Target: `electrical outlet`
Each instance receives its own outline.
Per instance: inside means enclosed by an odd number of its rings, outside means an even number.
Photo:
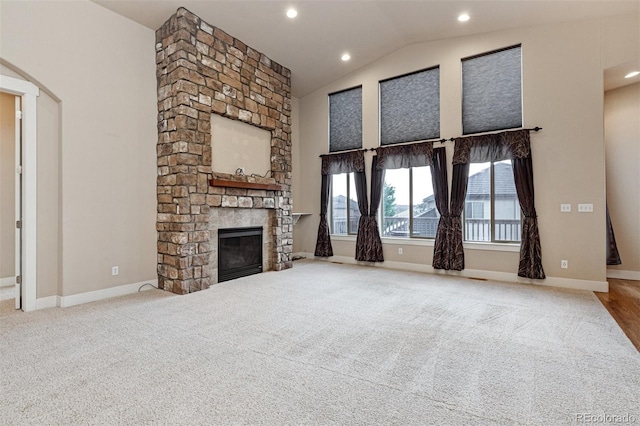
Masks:
[[[403,248],[401,247],[399,248],[398,249],[398,254],[402,255],[403,253]]]
[[[117,276],[119,273],[119,267],[117,266],[113,266],[112,269],[112,276]]]
[[[568,260],[561,260],[561,268],[564,269],[568,269]]]
[[[561,204],[561,212],[571,212],[571,204]]]

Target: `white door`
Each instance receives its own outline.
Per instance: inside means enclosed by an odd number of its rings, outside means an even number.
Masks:
[[[22,236],[22,199],[21,195],[22,191],[22,145],[21,141],[22,129],[22,121],[21,96],[15,96],[15,217],[16,221],[15,236],[15,274],[16,278],[15,289],[15,309],[21,309],[22,305],[22,252],[21,248]]]

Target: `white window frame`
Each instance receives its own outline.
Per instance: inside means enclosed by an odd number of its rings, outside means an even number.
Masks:
[[[436,237],[416,236],[413,235],[414,224],[413,209],[414,204],[413,201],[413,167],[409,167],[409,231],[409,236],[383,236],[384,216],[384,195],[382,198],[378,214],[379,232],[382,239],[387,238],[394,239],[409,240],[413,239],[418,240],[434,241]],[[383,189],[384,187],[384,180],[383,182]]]
[[[489,241],[467,240],[466,207],[467,202],[465,196],[465,207],[462,214],[463,228],[463,240],[464,244],[470,243],[477,244],[500,244],[498,245],[508,244],[515,245],[519,247],[522,241],[512,240],[496,240],[495,237],[495,163],[497,162],[491,161],[490,172],[490,224],[489,229],[491,237]],[[522,229],[522,211],[520,217],[520,229]],[[471,200],[472,203],[477,201]],[[470,175],[466,178],[469,179]]]
[[[351,189],[351,181],[354,177],[352,172],[348,173],[344,173],[346,174],[346,226],[347,234],[338,234],[334,233],[333,202],[333,177],[336,175],[331,175],[331,179],[329,201],[329,210],[330,236],[356,236],[358,232],[350,232],[349,228],[351,217],[350,211]]]

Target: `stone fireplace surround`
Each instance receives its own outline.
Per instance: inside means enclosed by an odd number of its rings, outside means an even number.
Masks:
[[[184,8],[180,8],[156,33],[156,47],[158,98],[157,190],[158,280],[160,288],[180,294],[202,290],[217,282],[217,230],[222,227],[263,226],[263,270],[280,270],[292,267],[291,164],[291,116],[290,71],[221,30],[208,24]],[[271,176],[267,178],[225,175],[212,170],[211,129],[211,113],[251,124],[271,132]]]
[[[211,225],[210,236],[212,242],[218,242],[218,229],[263,226],[262,244],[263,242],[263,258],[262,265],[263,271],[273,270],[273,258],[264,255],[273,252],[273,237],[269,231],[273,226],[274,217],[273,210],[261,209],[246,209],[219,208],[210,210],[210,221]],[[212,282],[218,282],[218,255],[217,248],[213,248],[210,253],[209,266]]]

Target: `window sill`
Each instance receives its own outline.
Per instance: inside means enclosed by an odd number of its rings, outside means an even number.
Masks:
[[[332,234],[330,236],[332,241],[349,241],[356,242],[356,235],[333,234]]]
[[[494,251],[507,252],[520,252],[520,244],[506,243],[474,242],[463,241],[464,250]],[[415,238],[411,239],[407,238],[381,237],[382,245],[424,246],[433,247],[435,241],[432,239],[419,239]],[[356,235],[339,235],[331,234],[331,241],[339,241],[356,242]]]
[[[434,239],[419,239],[415,238],[411,239],[407,238],[381,237],[381,241],[383,245],[392,245],[415,246],[434,246]],[[337,235],[331,234],[331,241],[343,241],[356,242],[356,235],[347,235],[341,234]]]
[[[422,246],[434,246],[434,239],[405,238],[381,237],[382,243],[385,244],[395,245]]]
[[[508,243],[502,243],[480,242],[463,241],[463,245],[464,249],[473,250],[493,251],[510,252],[520,252],[520,244]]]

